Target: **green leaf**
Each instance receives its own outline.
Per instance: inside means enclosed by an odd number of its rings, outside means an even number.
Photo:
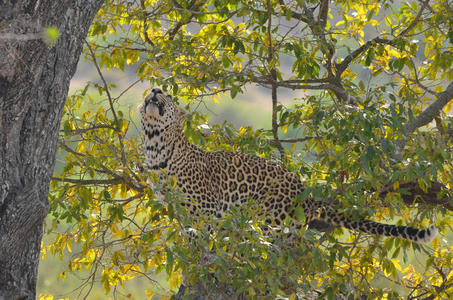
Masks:
[[[240,89],[236,86],[232,86],[230,92],[231,98],[233,98],[233,100],[236,96],[239,90]]]
[[[374,48],[370,48],[367,53],[366,59],[365,61],[365,65],[368,66],[369,66],[374,59],[375,57],[375,52]]]
[[[172,273],[174,261],[174,256],[172,251],[168,250],[167,249],[166,256],[167,254],[166,267],[166,271],[169,276]]]
[[[301,206],[297,206],[295,210],[295,213],[294,214],[297,220],[302,221],[305,219],[305,216],[303,208]]]
[[[44,35],[43,39],[44,41],[49,47],[55,45],[57,42],[60,36],[60,33],[57,27],[51,26],[50,27],[46,27],[44,30]]]

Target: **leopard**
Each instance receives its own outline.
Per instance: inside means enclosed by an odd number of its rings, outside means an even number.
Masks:
[[[294,200],[307,189],[299,175],[289,170],[279,162],[252,155],[233,151],[206,151],[190,142],[185,136],[183,127],[186,111],[175,102],[173,96],[159,88],[152,88],[139,107],[143,129],[144,155],[148,170],[176,178],[176,187],[187,200],[184,205],[188,214],[195,216],[211,216],[217,218],[223,218],[233,206],[240,207],[246,204],[249,198],[255,200],[267,224],[271,224],[276,228],[283,228],[286,219],[296,220],[298,207],[302,208],[306,224],[317,220],[335,227],[341,227],[354,231],[379,236],[399,238],[418,243],[427,243],[433,241],[438,229],[434,226],[424,229],[419,229],[412,227],[386,224],[362,218],[358,219],[349,217],[338,209],[332,202],[314,199],[311,195],[301,202]]]

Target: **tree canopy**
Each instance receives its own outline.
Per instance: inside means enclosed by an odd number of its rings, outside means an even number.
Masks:
[[[451,245],[453,165],[453,118],[447,114],[451,111],[453,92],[453,6],[449,0],[373,1],[196,0],[134,1],[115,0],[106,2],[91,27],[84,52],[99,74],[99,83],[88,83],[69,97],[64,110],[59,144],[65,165],[54,176],[51,186],[51,214],[46,229],[56,237],[43,251],[69,258],[68,266],[60,275],[85,269],[91,274],[85,282],[88,294],[94,282],[101,281],[106,293],[114,292],[131,278],[150,277],[148,295],[175,293],[184,275],[189,284],[201,283],[208,290],[223,283],[233,288],[236,296],[285,295],[294,299],[296,287],[303,295],[318,289],[320,294],[332,298],[339,293],[373,298],[442,299],[453,293],[453,249]],[[224,150],[240,151],[279,161],[298,174],[308,190],[294,201],[302,201],[310,194],[322,199],[335,201],[339,210],[352,217],[359,215],[382,222],[424,227],[434,223],[441,233],[430,245],[417,245],[404,240],[376,237],[331,227],[327,232],[304,228],[298,233],[303,241],[294,249],[262,236],[259,226],[264,221],[254,215],[255,206],[236,210],[219,222],[214,236],[207,233],[204,219],[195,223],[180,208],[174,177],[163,183],[144,166],[140,139],[135,133],[135,109],[125,110],[121,102],[123,93],[103,75],[104,70],[123,70],[132,65],[138,80],[170,91],[189,112],[184,124],[186,136],[193,143],[209,151]],[[234,127],[231,123],[212,124],[209,135],[204,134],[200,125],[207,123],[207,116],[194,109],[199,102],[211,99],[217,102],[243,94],[253,85],[263,86],[269,91],[267,100],[272,104],[271,128]],[[150,274],[165,272],[169,290],[157,287]],[[305,92],[288,105],[280,101],[287,90]],[[200,233],[196,242],[188,243],[187,226],[196,228]],[[168,207],[164,207],[154,198],[157,190],[165,190]],[[94,94],[107,100],[103,106],[94,100]]]

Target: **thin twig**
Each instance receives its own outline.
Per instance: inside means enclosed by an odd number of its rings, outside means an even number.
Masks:
[[[113,184],[117,184],[122,182],[121,178],[103,179],[97,179],[91,180],[67,178],[52,177],[52,180],[61,182],[70,183],[81,185],[98,185],[96,184],[102,185],[109,184],[109,185]]]
[[[114,118],[118,134],[117,135],[118,138],[121,155],[121,161],[124,167],[127,167],[127,162],[124,147],[123,135],[121,129],[118,117],[117,116],[115,109],[113,105],[113,99],[110,93],[110,91],[107,83],[102,73],[98,64],[93,50],[90,44],[86,41],[85,42],[90,52],[92,60],[101,79],[104,85],[104,89],[106,92],[108,98],[110,109]]]
[[[272,43],[272,34],[271,36],[272,29],[272,10],[270,0],[267,0],[268,24],[267,32],[269,45],[268,50],[268,63],[270,67],[271,84],[272,106],[272,131],[276,148],[277,148],[280,154],[281,161],[285,161],[285,154],[284,149],[282,145],[279,140],[278,133],[277,110],[277,75],[274,65],[271,65],[274,55],[274,51]]]
[[[66,133],[70,135],[79,135],[93,130],[104,129],[111,129],[116,131],[116,128],[112,126],[108,125],[96,125],[86,128],[79,128],[71,130],[66,130],[64,129],[59,131]]]
[[[90,52],[92,60],[99,75],[103,83],[105,92],[106,92],[112,113],[115,121],[116,127],[118,132],[122,131],[120,129],[118,117],[117,118],[116,112],[113,106],[113,98],[112,98],[109,90],[108,85],[102,73],[98,64],[93,50],[90,44],[86,41],[85,42]]]
[[[279,142],[282,143],[294,143],[303,142],[314,139],[319,139],[322,137],[314,136],[311,136],[302,138],[284,139],[279,139]],[[274,140],[269,141],[272,143],[273,143],[277,142]]]

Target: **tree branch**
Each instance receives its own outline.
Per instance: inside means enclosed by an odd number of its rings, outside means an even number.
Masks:
[[[429,0],[424,2],[417,15],[407,27],[406,29],[405,29],[392,40],[377,37],[367,42],[363,45],[355,50],[344,59],[341,63],[336,65],[337,71],[337,76],[340,76],[346,69],[352,61],[363,53],[371,47],[378,43],[381,44],[391,45],[393,46],[398,39],[404,36],[417,25],[420,21],[421,16],[425,8],[427,7]]]
[[[98,64],[93,50],[91,46],[88,42],[85,41],[86,44],[89,51],[91,55],[92,60],[99,75],[103,83],[109,102],[115,122],[116,128],[117,131],[120,132],[119,120],[113,107],[113,100],[110,93],[107,83],[102,73]]]
[[[169,40],[173,40],[178,31],[182,28],[181,27],[189,23],[193,17],[194,15],[193,11],[198,11],[198,9],[204,5],[205,1],[201,1],[197,4],[197,0],[192,0],[190,4],[188,5],[187,9],[190,13],[190,15],[185,18],[177,23],[172,29],[167,32],[169,36]],[[173,2],[177,4],[176,0]]]
[[[318,16],[318,22],[321,28],[324,29],[325,29],[327,21],[328,12],[329,8],[329,0],[324,0],[320,1],[320,6]]]
[[[111,129],[115,131],[118,130],[114,127],[109,125],[94,125],[88,128],[78,128],[71,130],[67,130],[63,129],[59,131],[62,132],[69,134],[67,135],[79,135],[93,130],[104,129]]]
[[[108,98],[110,109],[114,118],[115,122],[116,130],[118,132],[117,137],[118,139],[121,152],[121,159],[123,166],[127,167],[127,163],[126,156],[124,148],[123,134],[122,133],[120,123],[113,105],[113,99],[110,93],[110,91],[107,83],[102,73],[98,64],[93,50],[91,46],[88,42],[85,41],[90,52],[92,60],[95,66],[99,76],[100,77],[102,81]]]
[[[84,157],[85,155],[85,154],[78,152],[75,151],[63,142],[59,141],[58,144],[59,148],[60,147],[67,152],[77,156]]]
[[[271,65],[270,72],[271,79],[272,111],[272,131],[275,143],[275,144],[280,154],[280,156],[283,162],[285,158],[285,154],[284,149],[282,145],[279,141],[278,133],[277,110],[277,87],[278,89],[277,80],[277,74],[274,65],[272,65],[272,61],[274,56],[274,52],[273,48],[271,30],[272,32],[272,10],[270,0],[267,0],[268,25],[267,32],[267,36],[269,45],[268,50],[268,63],[270,67]]]
[[[327,33],[324,31],[325,29],[320,23],[316,21],[313,14],[313,10],[307,8],[304,3],[304,10],[305,16],[308,22],[307,24],[316,37],[317,36],[321,44],[320,48],[322,52],[326,58],[326,69],[329,77],[333,77],[332,60],[333,56],[335,52],[335,48],[332,42],[328,41],[326,38]]]
[[[412,206],[417,203],[427,205],[442,207],[446,209],[453,210],[453,204],[451,203],[451,199],[447,192],[447,187],[441,183],[432,181],[427,189],[427,191],[423,191],[419,186],[418,182],[413,182],[401,183],[399,186],[399,190],[405,190],[405,193],[401,193],[401,196],[404,202],[407,206]],[[389,185],[383,189],[380,193],[380,198],[384,199],[389,192],[393,191],[393,186]]]
[[[337,76],[341,75],[349,66],[352,61],[363,53],[371,47],[378,43],[381,44],[393,45],[394,41],[395,40],[391,40],[380,38],[381,37],[377,37],[373,39],[368,41],[363,45],[355,50],[344,58],[344,59],[341,63],[336,65],[337,72]]]
[[[405,36],[408,32],[414,28],[420,21],[421,16],[426,7],[428,6],[429,0],[427,0],[423,2],[421,7],[417,15],[407,27],[407,28],[402,31],[398,36],[399,37]]]
[[[298,20],[308,24],[308,23],[310,20],[304,15],[300,13],[293,11],[289,8],[286,5],[283,0],[279,0],[279,2],[281,9],[286,13],[284,14],[290,13],[292,17]]]
[[[438,115],[443,108],[449,101],[453,99],[453,80],[447,87],[445,91],[439,94],[438,98],[421,113],[411,122],[406,124],[404,128],[405,134],[406,136],[410,134],[418,128],[428,124]]]
[[[238,73],[236,74],[246,76],[250,79],[251,83],[252,82],[263,85],[268,85],[270,86],[275,85],[278,87],[284,87],[289,88],[294,90],[297,89],[329,90],[336,91],[334,92],[344,93],[345,91],[341,89],[337,86],[333,84],[329,83],[332,79],[330,78],[313,79],[303,80],[288,80],[278,81],[273,79],[272,76],[262,76],[258,77],[250,74]]]
[[[104,179],[100,179],[88,180],[80,179],[66,178],[52,177],[52,180],[61,182],[77,184],[84,185],[104,185],[108,184],[108,185],[121,183],[122,182],[121,178]]]
[[[416,78],[410,78],[407,76],[403,74],[403,72],[394,71],[393,74],[397,74],[409,83],[409,82],[413,83],[417,85],[423,90],[426,92],[431,94],[432,95],[438,96],[438,93],[430,89],[420,82],[419,78],[418,77],[416,68],[414,64],[411,59],[411,61],[413,66],[414,77]]]
[[[284,139],[281,139],[277,140],[281,143],[291,143],[304,142],[313,139],[319,139],[322,137],[313,136],[310,136],[302,138]],[[271,140],[269,141],[271,144],[275,144],[277,141],[275,140]]]

